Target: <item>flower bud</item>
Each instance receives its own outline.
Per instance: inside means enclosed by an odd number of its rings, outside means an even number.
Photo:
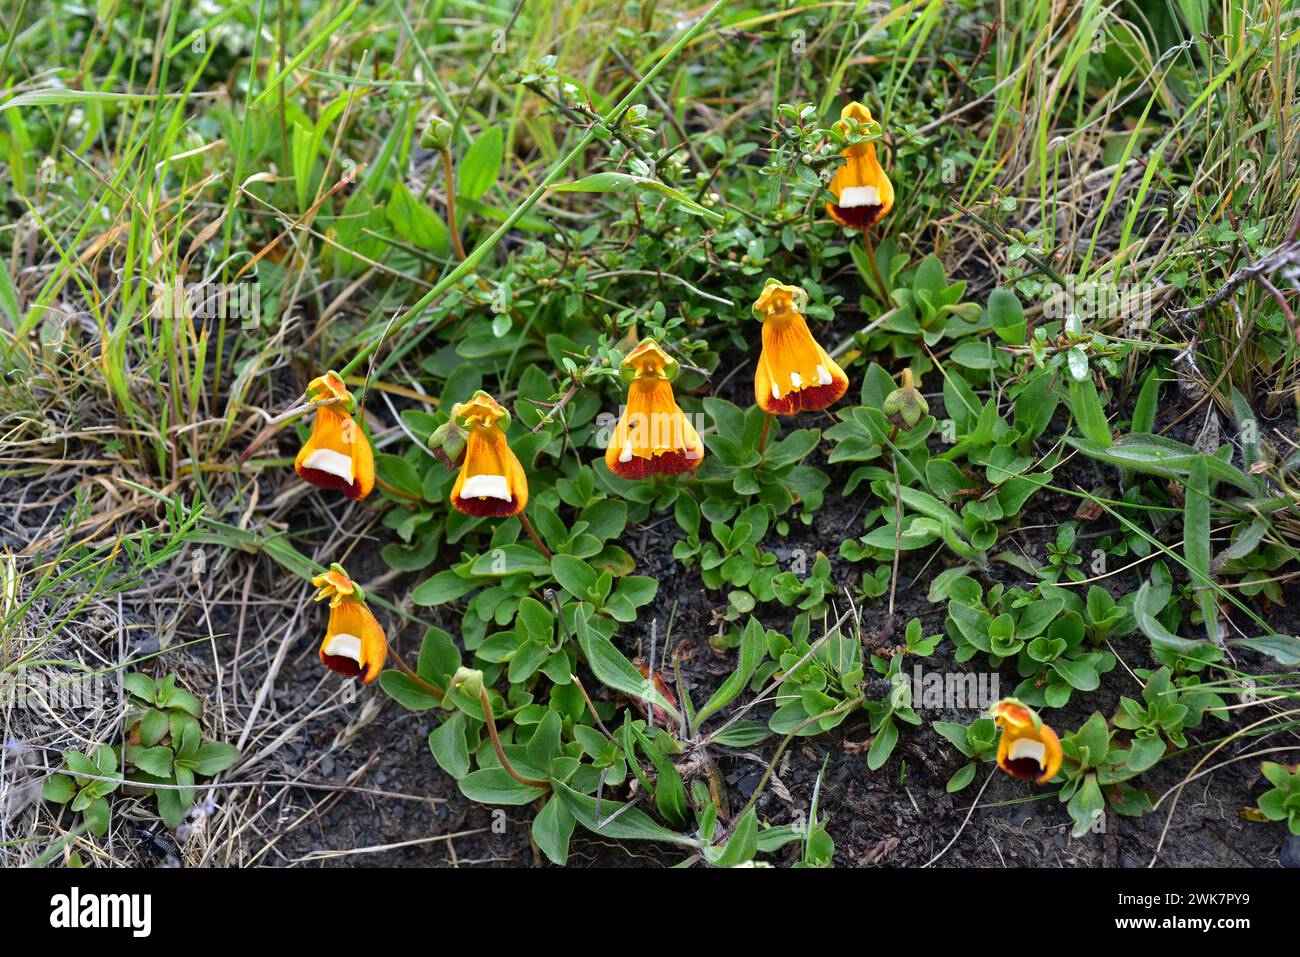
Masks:
[[[484,675],[481,671],[461,666],[457,670],[452,679],[451,690],[464,693],[469,698],[477,699],[482,691]]]
[[[427,149],[441,151],[447,149],[450,143],[453,129],[452,124],[438,115],[433,115],[429,121],[421,137],[421,145]]]
[[[450,420],[437,428],[430,436],[428,443],[433,453],[449,470],[458,468],[462,459],[466,445],[467,433],[456,421],[459,404],[452,411],[452,416]]]
[[[915,387],[911,368],[903,369],[903,378],[902,385],[887,396],[882,406],[882,412],[889,421],[902,428],[911,431],[929,411],[927,402]]]

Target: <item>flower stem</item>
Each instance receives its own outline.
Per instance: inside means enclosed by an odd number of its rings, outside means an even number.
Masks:
[[[505,753],[498,734],[492,709],[486,686],[481,684],[479,698],[492,744],[496,755],[504,770],[517,781],[523,785],[550,790],[549,782],[525,777],[518,773],[510,763]]]
[[[762,455],[765,449],[768,439],[770,430],[774,417],[772,413],[766,413],[757,448],[758,453]]]
[[[441,152],[444,169],[446,198],[445,205],[447,216],[447,224],[454,250],[460,260],[464,261],[467,257],[458,228],[452,158],[450,148],[446,147]]]
[[[554,556],[549,548],[543,542],[534,528],[526,513],[520,511],[519,518],[524,529],[534,542],[545,558],[549,560]]]
[[[884,281],[879,271],[874,244],[871,240],[868,233],[864,230],[862,234],[863,244],[880,297],[882,309],[889,306],[890,298]]]
[[[387,651],[400,671],[425,691],[436,696],[441,699],[445,696],[445,692],[425,680],[409,667],[396,650],[391,645]]]

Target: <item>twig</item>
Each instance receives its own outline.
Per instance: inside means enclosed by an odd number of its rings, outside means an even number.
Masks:
[[[990,773],[981,787],[960,826],[952,838],[941,851],[921,867],[928,868],[936,862],[948,852],[955,843],[960,835],[964,830],[975,809],[979,806],[979,801],[997,769],[990,769]]]
[[[242,466],[263,445],[279,431],[279,427],[321,407],[339,402],[338,398],[331,398],[314,402],[302,403],[304,396],[300,396],[293,407],[280,414],[269,419],[265,427],[236,458],[236,466]]]

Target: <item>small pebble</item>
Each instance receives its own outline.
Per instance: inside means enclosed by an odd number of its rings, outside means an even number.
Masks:
[[[1283,841],[1279,857],[1279,865],[1286,868],[1300,868],[1300,836],[1288,832]]]

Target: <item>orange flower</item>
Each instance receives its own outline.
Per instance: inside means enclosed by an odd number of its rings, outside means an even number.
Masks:
[[[312,584],[319,588],[313,600],[329,599],[330,613],[326,634],[319,651],[320,660],[330,669],[348,677],[361,676],[362,683],[369,684],[380,674],[387,658],[387,642],[382,628],[366,605],[363,591],[349,577],[341,565],[333,564],[327,572],[312,579]]]
[[[323,489],[343,491],[350,499],[361,500],[371,493],[375,482],[374,455],[369,441],[352,417],[356,402],[337,373],[330,372],[311,381],[307,390],[310,401],[335,400],[316,409],[312,433],[296,457],[295,470],[302,479]]]
[[[864,230],[876,224],[891,210],[894,202],[894,189],[878,160],[874,141],[855,143],[842,152],[845,161],[836,172],[828,187],[835,201],[826,203],[827,212],[836,222],[850,229]],[[854,132],[859,126],[874,123],[869,109],[860,103],[853,102],[844,107],[835,128],[842,133]]]
[[[509,517],[523,512],[528,500],[527,478],[521,464],[507,443],[505,432],[510,420],[509,413],[484,391],[480,390],[466,403],[457,404],[452,413],[458,425],[467,430],[463,463],[451,493],[451,503],[458,511],[475,516]]]
[[[1035,779],[1038,784],[1045,784],[1059,772],[1064,757],[1058,736],[1051,728],[1042,722],[1036,712],[1013,699],[1004,699],[994,705],[990,712],[1001,731],[997,759],[999,767],[1011,776],[1024,779]]]
[[[755,376],[755,396],[757,404],[766,412],[776,415],[792,415],[799,412],[824,409],[840,399],[848,388],[848,377],[813,338],[802,313],[807,304],[807,293],[799,286],[785,285],[770,277],[753,308],[755,316],[763,322],[762,349]]]
[[[699,466],[703,459],[704,447],[698,434],[675,401],[671,382],[678,373],[678,362],[662,350],[653,339],[646,338],[623,359],[621,371],[629,386],[627,402],[606,451],[606,463],[611,472],[626,479],[643,479],[654,474],[681,474]]]

